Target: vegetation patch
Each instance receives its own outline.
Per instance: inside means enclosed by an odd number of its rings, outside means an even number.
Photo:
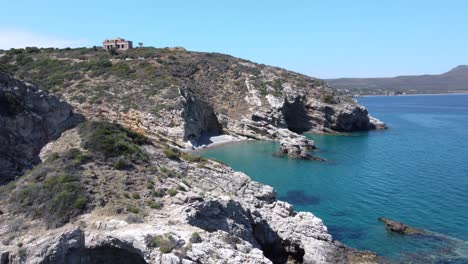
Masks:
[[[180,152],[178,150],[170,148],[167,148],[163,149],[163,152],[166,157],[173,160],[178,160],[180,156]]]
[[[181,154],[181,158],[189,162],[205,162],[208,160],[202,157],[197,155],[193,155],[189,153],[182,152]]]
[[[167,189],[167,194],[171,196],[171,197],[175,196],[178,192],[177,190],[173,189],[169,189],[168,191]]]
[[[115,162],[113,165],[114,169],[121,170],[128,170],[133,168],[133,164],[128,160],[124,157],[119,157]]]
[[[35,177],[36,181],[26,182],[16,188],[11,198],[11,202],[15,206],[17,211],[23,212],[36,218],[43,218],[50,227],[56,227],[66,223],[73,217],[78,215],[83,212],[86,208],[88,201],[84,188],[78,177],[65,174],[55,175],[51,174],[44,177]]]
[[[22,213],[35,219],[40,217],[50,227],[57,227],[66,223],[74,217],[86,211],[91,205],[93,198],[92,194],[86,192],[85,182],[82,178],[83,165],[92,160],[92,157],[76,148],[73,148],[63,153],[52,153],[49,158],[28,172],[18,181],[10,184],[2,188],[2,193],[9,195],[10,207],[13,212]]]
[[[153,209],[161,209],[163,207],[163,203],[159,201],[149,201],[148,204],[149,207]]]
[[[82,147],[89,150],[100,157],[106,159],[124,156],[133,162],[145,162],[148,158],[146,154],[141,150],[140,146],[144,144],[150,144],[150,141],[145,137],[137,133],[125,128],[118,124],[105,122],[94,122],[93,121],[82,123],[79,127],[79,132],[83,138]]]
[[[199,233],[197,232],[193,232],[189,240],[192,243],[198,243],[202,242],[202,239]]]
[[[147,236],[145,239],[146,245],[151,248],[158,248],[162,252],[160,253],[166,254],[171,252],[175,249],[179,247],[179,246],[176,240],[169,234],[163,234],[165,235]]]

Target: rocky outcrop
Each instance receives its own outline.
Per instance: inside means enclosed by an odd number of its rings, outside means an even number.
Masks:
[[[292,262],[315,263],[375,263],[379,260],[373,253],[357,251],[333,240],[322,221],[311,213],[295,212],[291,205],[277,200],[273,188],[251,181],[248,176],[219,163],[179,153],[173,146],[194,145],[202,138],[223,133],[236,137],[280,141],[282,152],[295,158],[314,159],[310,153],[315,144],[299,133],[308,131],[323,132],[349,131],[373,129],[375,120],[368,116],[367,111],[346,98],[338,96],[320,80],[284,70],[218,54],[160,50],[148,48],[144,61],[117,59],[110,64],[102,60],[109,54],[98,51],[80,52],[86,60],[82,65],[60,53],[62,70],[77,79],[67,81],[67,87],[54,87],[90,120],[107,120],[119,123],[152,139],[152,145],[131,133],[118,133],[108,140],[100,137],[114,130],[108,123],[100,131],[99,142],[90,145],[96,147],[101,140],[107,154],[122,150],[119,157],[103,158],[84,146],[83,135],[73,129],[45,147],[41,154],[43,164],[0,191],[0,263],[163,263],[281,263]],[[14,161],[21,156],[26,168],[38,161],[37,155],[42,146],[78,121],[68,105],[34,87],[6,77],[1,78],[7,104],[0,104],[2,117],[0,143],[16,145],[7,151],[14,153],[13,159],[1,152],[0,158]],[[17,74],[33,79],[41,63],[35,63],[31,68],[17,67]],[[58,225],[49,225],[47,210],[59,217],[61,212],[72,212]],[[32,199],[52,190],[50,186],[66,186],[50,195],[51,199]],[[133,73],[123,77],[111,68],[124,65]],[[133,138],[143,145],[136,147],[128,137]],[[6,63],[15,63],[14,57],[5,57]]]
[[[131,171],[114,169],[112,161],[87,159],[86,163],[75,168],[80,180],[93,195],[88,198],[89,207],[85,214],[81,214],[59,228],[47,228],[47,223],[38,219],[31,219],[10,207],[9,195],[14,195],[17,190],[7,192],[0,196],[0,209],[4,212],[0,217],[0,255],[4,264],[21,263],[160,263],[164,264],[219,263],[284,263],[288,262],[311,263],[378,263],[378,258],[374,253],[357,251],[333,240],[322,220],[310,213],[295,211],[291,204],[276,200],[275,190],[271,187],[253,181],[246,175],[214,161],[190,161],[168,159],[157,145],[147,145],[143,148],[149,164],[134,163]],[[39,181],[49,176],[45,167],[50,162],[67,162],[62,156],[66,145],[80,150],[80,134],[73,129],[68,131],[56,141],[48,144],[41,155],[45,161],[40,169],[19,179],[14,188],[21,188],[33,179]],[[81,148],[80,152],[89,157],[90,153]],[[151,207],[152,202],[158,201],[159,206]],[[69,171],[71,164],[63,164]],[[52,177],[57,172],[51,170]]]
[[[316,149],[313,141],[308,139],[305,137],[298,137],[293,139],[282,139],[280,142],[280,150],[283,154],[287,154],[290,157],[298,159],[311,160],[325,161],[324,159],[311,155],[312,150]]]
[[[48,142],[59,137],[63,131],[74,126],[82,120],[82,116],[74,114],[70,106],[65,102],[61,101],[56,97],[40,90],[39,88],[17,80],[7,74],[0,72],[0,146],[0,184],[10,180],[20,175],[25,171],[40,161],[38,155],[42,147]]]
[[[389,231],[404,235],[423,235],[428,233],[424,231],[424,230],[411,227],[403,223],[392,220],[387,218],[379,217],[378,220],[384,223],[386,227]]]
[[[168,138],[188,147],[194,147],[210,144],[207,138],[224,133],[232,136],[281,141],[286,144],[291,140],[291,146],[305,140],[295,140],[302,133],[310,131],[320,133],[348,132],[374,129],[384,127],[383,123],[369,116],[366,109],[358,105],[350,98],[338,94],[330,87],[324,81],[280,68],[258,64],[223,54],[196,52],[177,49],[158,49],[148,47],[144,49],[122,52],[118,58],[112,57],[103,50],[80,49],[80,59],[73,57],[74,52],[65,53],[53,50],[40,50],[34,53],[24,53],[2,57],[2,61],[18,75],[33,83],[42,83],[48,88],[57,91],[89,119],[102,118],[115,121],[149,135],[155,135],[154,131],[165,131]],[[42,72],[50,60],[61,69],[57,79],[66,79],[66,84],[38,78],[37,72]],[[38,62],[27,66],[16,63],[17,60]],[[121,74],[120,67],[128,69],[128,74]],[[307,144],[300,147],[307,149]]]

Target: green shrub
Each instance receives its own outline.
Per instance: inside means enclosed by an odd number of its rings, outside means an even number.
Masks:
[[[76,199],[74,205],[75,208],[80,209],[85,209],[85,208],[87,204],[87,199],[83,197],[79,197],[81,198]]]
[[[135,70],[131,69],[127,63],[125,62],[119,62],[111,66],[111,72],[118,76],[119,77],[129,79],[135,78],[134,77]]]
[[[161,209],[163,207],[163,203],[159,201],[152,201],[148,202],[149,207],[153,209]]]
[[[169,169],[165,167],[161,167],[161,172],[166,176],[170,178],[177,177],[179,177],[179,172],[178,174],[175,170]]]
[[[133,193],[132,196],[133,199],[139,199],[142,197],[138,194],[140,193]]]
[[[133,168],[133,166],[130,161],[129,161],[124,157],[119,157],[114,163],[113,165],[114,169],[121,170],[127,170]]]
[[[206,159],[200,156],[189,154],[191,153],[187,153],[183,152],[181,155],[182,159],[183,159],[189,162],[202,162],[206,161]]]
[[[76,148],[72,148],[66,152],[63,156],[66,161],[68,165],[74,167],[82,165],[92,160],[92,157],[86,154],[85,154],[78,149]]]
[[[74,176],[66,174],[56,175],[49,175],[37,168],[37,172],[33,172],[31,176],[37,180],[33,182],[27,182],[16,189],[12,196],[11,203],[17,207],[19,212],[24,212],[33,216],[43,218],[50,227],[55,227],[60,226],[66,223],[73,217],[81,213],[87,207],[88,201],[85,190],[78,178]]]
[[[123,196],[128,199],[129,197],[130,199],[130,195],[127,193],[123,193]]]
[[[171,196],[171,197],[175,196],[178,192],[177,190],[173,189],[169,189],[168,191],[167,189],[167,194]]]
[[[163,149],[163,152],[167,158],[175,160],[178,160],[180,156],[180,155],[179,151],[178,151],[170,148],[167,148]]]
[[[199,233],[195,232],[193,232],[189,240],[192,243],[198,243],[202,242],[202,239]]]
[[[334,96],[331,94],[327,94],[323,96],[322,99],[323,102],[329,104],[334,104],[336,103],[335,100]]]
[[[147,184],[147,188],[150,190],[152,190],[155,186],[155,182],[154,181],[150,179]]]
[[[127,156],[133,161],[146,161],[147,157],[141,150],[139,146],[150,143],[150,141],[145,137],[139,134],[129,130],[119,125],[106,122],[93,122],[91,121],[80,124],[79,131],[83,139],[82,144],[83,148],[87,149],[106,158],[122,156]]]
[[[164,196],[166,192],[164,189],[157,189],[151,192],[152,196],[157,197],[164,197]]]
[[[158,248],[162,252],[160,253],[166,254],[171,252],[178,247],[177,241],[169,234],[164,234],[166,235],[147,236],[145,239],[147,246],[151,248]]]
[[[127,209],[127,211],[134,214],[138,214],[140,211],[138,207],[134,206],[128,206]]]

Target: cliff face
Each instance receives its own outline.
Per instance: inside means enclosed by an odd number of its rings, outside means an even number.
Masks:
[[[38,155],[42,147],[51,140],[58,138],[62,132],[76,125],[80,120],[80,116],[75,115],[67,103],[59,101],[57,97],[48,94],[38,89],[37,87],[20,82],[12,78],[7,74],[0,72],[0,146],[0,184],[21,175],[25,171],[40,161]]]
[[[189,52],[178,49],[140,49],[128,51],[112,58],[105,52],[88,50],[44,50],[34,53],[8,54],[0,58],[0,65],[19,76],[56,92],[72,104],[77,111],[92,120],[59,134],[81,121],[68,105],[32,86],[2,75],[1,140],[9,148],[0,155],[5,161],[4,173],[21,173],[18,163],[26,167],[43,161],[11,184],[0,187],[0,263],[134,263],[267,263],[374,263],[379,261],[374,254],[351,249],[332,239],[322,221],[311,213],[295,212],[291,205],[277,200],[273,188],[251,181],[249,177],[217,162],[179,152],[184,147],[199,144],[200,139],[223,133],[238,137],[281,141],[282,151],[294,157],[307,158],[314,144],[298,133],[312,130],[318,132],[351,131],[373,129],[383,125],[368,115],[367,111],[349,99],[336,94],[321,81],[277,68],[260,65],[225,55]]]
[[[58,93],[75,106],[77,110],[89,118],[104,118],[116,121],[128,126],[137,126],[149,135],[156,130],[165,132],[169,137],[178,140],[179,146],[202,145],[206,137],[222,134],[229,134],[233,136],[260,139],[291,141],[305,141],[297,134],[309,131],[320,132],[343,132],[374,129],[384,127],[383,123],[370,117],[367,111],[349,98],[340,95],[320,80],[278,68],[254,63],[222,54],[191,52],[181,49],[165,49],[143,48],[123,52],[116,56],[110,56],[105,51],[88,49],[68,50],[41,50],[35,53],[8,54],[0,58],[0,62],[13,73]],[[48,74],[54,78],[43,78]]]
[[[40,154],[44,162],[12,185],[4,186],[0,193],[0,236],[2,240],[0,246],[1,263],[163,263],[263,263],[364,263],[376,263],[378,259],[373,253],[356,251],[332,239],[322,221],[311,213],[295,212],[290,204],[276,200],[274,188],[251,181],[249,177],[215,161],[201,159],[175,152],[170,153],[166,142],[148,141],[115,124],[88,122],[68,131],[56,141],[49,143]],[[123,159],[128,160],[125,166],[116,165]]]

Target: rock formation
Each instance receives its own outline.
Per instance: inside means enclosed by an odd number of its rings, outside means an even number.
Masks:
[[[0,184],[13,179],[32,167],[40,161],[38,155],[42,147],[50,141],[59,137],[63,131],[74,126],[82,120],[81,116],[74,114],[71,108],[66,102],[60,101],[57,97],[42,91],[37,87],[15,80],[7,74],[0,72],[0,146]]]
[[[156,131],[162,132],[182,147],[196,147],[204,144],[207,137],[226,134],[239,138],[249,138],[281,141],[292,157],[304,157],[308,155],[307,150],[314,144],[299,134],[309,131],[320,133],[348,132],[383,128],[384,124],[368,114],[367,110],[351,99],[339,94],[321,80],[275,67],[263,65],[221,54],[185,51],[181,49],[166,49],[144,48],[122,52],[116,57],[99,50],[80,50],[77,57],[74,51],[58,50],[41,50],[37,53],[3,56],[0,61],[11,68],[13,73],[21,76],[33,83],[39,83],[45,87],[57,91],[89,119],[105,119],[118,122],[128,127],[137,127],[138,131],[151,136]],[[36,72],[50,72],[52,66],[56,67],[54,76],[63,78],[63,83],[51,82]],[[299,143],[305,143],[299,147],[302,154],[292,151]],[[16,64],[17,59],[28,63]],[[51,65],[46,70],[42,65]]]
[[[295,212],[291,205],[277,200],[274,189],[251,180],[248,176],[219,163],[179,152],[185,145],[196,144],[200,138],[224,133],[237,137],[281,141],[281,152],[296,158],[314,159],[309,152],[315,145],[299,133],[307,131],[328,132],[376,129],[382,125],[368,115],[367,111],[348,98],[335,94],[322,81],[278,68],[261,65],[224,55],[188,52],[183,50],[147,49],[127,50],[126,55],[145,51],[152,55],[141,61],[118,57],[111,61],[98,59],[109,55],[98,51],[80,52],[80,58],[73,58],[73,52],[52,54],[47,60],[48,70],[56,66],[56,74],[67,73],[60,86],[36,74],[47,69],[41,68],[43,57],[23,60],[27,67],[15,63],[15,55],[0,57],[1,63],[14,65],[15,73],[49,88],[54,88],[90,121],[64,132],[81,121],[68,105],[32,86],[2,75],[1,132],[1,141],[14,156],[1,152],[0,158],[9,162],[3,171],[21,174],[24,170],[16,164],[26,167],[42,162],[10,184],[0,187],[0,264],[27,263],[220,263],[375,263],[380,260],[374,253],[354,250],[332,239],[321,219],[311,213]]]
[[[19,263],[111,263],[217,263],[221,261],[228,263],[284,263],[291,261],[302,263],[375,263],[379,260],[373,253],[354,250],[332,239],[322,221],[311,213],[295,212],[290,204],[276,200],[275,189],[253,181],[246,175],[214,161],[189,158],[183,156],[177,160],[162,153],[165,145],[145,145],[141,148],[147,158],[133,161],[130,169],[121,170],[112,165],[113,159],[102,159],[86,146],[86,135],[79,131],[93,126],[83,124],[80,128],[67,131],[61,138],[48,144],[42,156],[45,161],[41,166],[18,180],[15,185],[2,192],[0,207],[3,213],[0,217],[0,228],[2,264]],[[23,191],[31,189],[32,179],[39,185],[44,180],[46,187],[53,183],[54,174],[61,173],[62,169],[72,175],[77,175],[77,179],[87,191],[87,204],[82,214],[75,217],[61,227],[47,229],[49,216],[35,216],[15,206],[19,195],[33,195]],[[78,153],[82,153],[71,160],[67,158],[69,149],[61,146],[70,146]],[[198,240],[191,239],[197,232]]]
[[[428,233],[424,231],[424,230],[411,227],[403,223],[392,220],[387,218],[379,217],[378,220],[384,223],[386,227],[389,231],[404,235],[423,235]]]

